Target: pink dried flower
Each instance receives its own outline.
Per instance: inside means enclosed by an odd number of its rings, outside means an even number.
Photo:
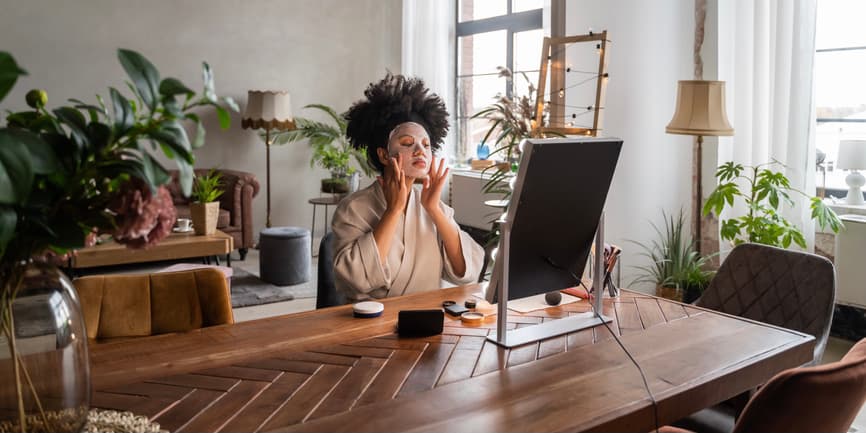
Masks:
[[[147,248],[157,243],[169,235],[176,218],[176,212],[169,191],[163,186],[158,187],[156,194],[152,194],[148,185],[139,178],[126,183],[110,208],[116,215],[117,227],[112,235],[118,243],[126,244],[128,248]]]

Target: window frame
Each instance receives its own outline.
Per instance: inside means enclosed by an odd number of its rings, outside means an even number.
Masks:
[[[474,20],[460,22],[460,0],[454,0],[456,9],[455,20],[454,69],[453,74],[455,78],[453,91],[455,96],[455,119],[456,123],[454,131],[458,141],[460,140],[462,127],[461,122],[470,118],[475,113],[462,113],[459,108],[460,104],[459,100],[461,79],[470,77],[496,75],[496,72],[481,74],[460,74],[460,57],[459,42],[461,37],[501,30],[506,30],[506,59],[505,66],[514,73],[514,34],[527,31],[544,29],[544,7],[525,11],[513,12],[513,0],[507,0],[506,14],[502,15]],[[505,80],[505,95],[510,99],[513,95],[513,79],[510,77]],[[458,148],[470,145],[470,143],[457,143]],[[457,156],[457,148],[454,152],[450,157]]]
[[[827,196],[831,194],[835,195],[844,196],[848,188],[830,187],[826,184],[826,167],[820,170],[816,168],[816,188],[821,196]],[[866,119],[837,118],[829,117],[818,117],[817,112],[817,105],[816,108],[816,126],[828,123],[845,123],[866,124]],[[853,51],[866,51],[866,46],[851,46],[847,47],[838,47],[815,49],[816,61],[818,55],[822,53]],[[822,184],[818,186],[817,176],[819,176],[819,172],[822,177]]]

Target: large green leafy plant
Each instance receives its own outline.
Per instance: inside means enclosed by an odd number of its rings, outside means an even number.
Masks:
[[[304,140],[308,141],[313,150],[310,166],[317,165],[339,176],[355,173],[355,168],[350,166],[350,161],[353,156],[360,169],[368,176],[373,176],[374,170],[368,161],[366,151],[362,149],[355,149],[350,145],[346,136],[347,121],[332,108],[322,104],[311,104],[303,107],[316,109],[324,112],[333,123],[329,123],[298,117],[294,118],[297,129],[275,133],[274,144],[284,144]]]
[[[489,127],[482,140],[481,145],[492,143],[493,150],[489,157],[499,157],[516,167],[516,162],[520,155],[520,149],[519,144],[523,139],[538,137],[540,129],[535,126],[535,103],[536,89],[525,73],[520,72],[527,85],[527,94],[515,97],[510,97],[506,95],[497,95],[494,103],[473,114],[472,119],[485,119],[489,121]],[[504,201],[510,197],[511,189],[505,186],[512,172],[500,170],[497,166],[486,168],[483,173],[487,179],[483,187],[483,193],[499,194]],[[500,77],[513,79],[513,74],[508,68],[498,67]]]
[[[137,52],[120,48],[116,56],[129,78],[127,95],[115,88],[109,88],[107,97],[99,94],[91,104],[73,98],[68,104],[51,109],[45,108],[49,96],[42,90],[29,91],[25,100],[31,109],[9,113],[0,127],[0,330],[6,337],[15,366],[21,430],[25,430],[21,377],[17,375],[20,362],[16,355],[11,306],[20,287],[27,263],[35,257],[45,257],[47,253],[60,254],[84,246],[95,233],[111,233],[117,241],[132,247],[147,247],[170,233],[175,214],[170,195],[163,185],[171,179],[166,170],[154,157],[154,152],[161,152],[178,166],[183,194],[189,195],[192,185],[194,156],[193,150],[204,145],[205,135],[199,112],[202,107],[215,108],[221,126],[226,129],[231,121],[227,108],[237,110],[237,105],[229,98],[217,98],[214,88],[213,74],[207,63],[202,63],[203,89],[201,96],[176,78],[163,78],[151,62]],[[9,53],[0,51],[0,103],[4,100],[19,77],[26,74]],[[183,122],[191,122],[197,133],[190,140],[184,127]]]
[[[744,200],[748,212],[743,216],[721,220],[721,238],[737,244],[751,242],[787,248],[793,243],[806,249],[806,241],[801,231],[780,214],[780,206],[784,203],[794,206],[791,193],[800,194],[809,198],[812,219],[822,228],[830,228],[835,234],[842,226],[842,222],[834,212],[820,198],[811,196],[791,187],[789,179],[781,172],[772,170],[770,166],[777,165],[782,166],[779,162],[775,161],[753,167],[727,162],[719,167],[716,174],[719,184],[707,199],[703,209],[704,216],[712,212],[719,216],[725,207],[733,206],[735,200]],[[745,191],[741,190],[738,181],[747,183],[748,187]]]

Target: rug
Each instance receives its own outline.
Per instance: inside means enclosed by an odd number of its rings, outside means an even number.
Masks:
[[[303,298],[315,298],[317,294],[315,279],[297,285],[287,286],[277,286],[264,281],[252,274],[242,269],[234,268],[231,280],[231,289],[232,307],[236,308],[280,302]]]

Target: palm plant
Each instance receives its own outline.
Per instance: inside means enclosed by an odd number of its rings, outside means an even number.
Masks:
[[[695,250],[693,241],[684,235],[685,219],[682,209],[677,216],[669,215],[663,212],[665,223],[663,230],[651,223],[657,238],[648,244],[630,240],[643,250],[640,255],[649,259],[650,264],[635,267],[639,272],[639,276],[631,283],[654,283],[659,291],[665,288],[673,289],[683,295],[684,301],[689,302],[694,299],[689,299],[688,292],[692,292],[692,298],[697,298],[712,278],[713,272],[704,269],[709,259],[709,256],[702,256]]]
[[[344,177],[355,172],[355,168],[350,167],[350,157],[353,157],[366,176],[373,176],[374,170],[368,160],[365,149],[356,149],[351,146],[346,136],[347,120],[332,108],[322,104],[310,104],[303,107],[316,109],[326,113],[333,122],[332,124],[299,117],[295,118],[296,129],[287,131],[277,132],[274,136],[274,144],[285,144],[306,139],[313,148],[313,154],[309,166],[317,165],[332,172],[333,177]]]

